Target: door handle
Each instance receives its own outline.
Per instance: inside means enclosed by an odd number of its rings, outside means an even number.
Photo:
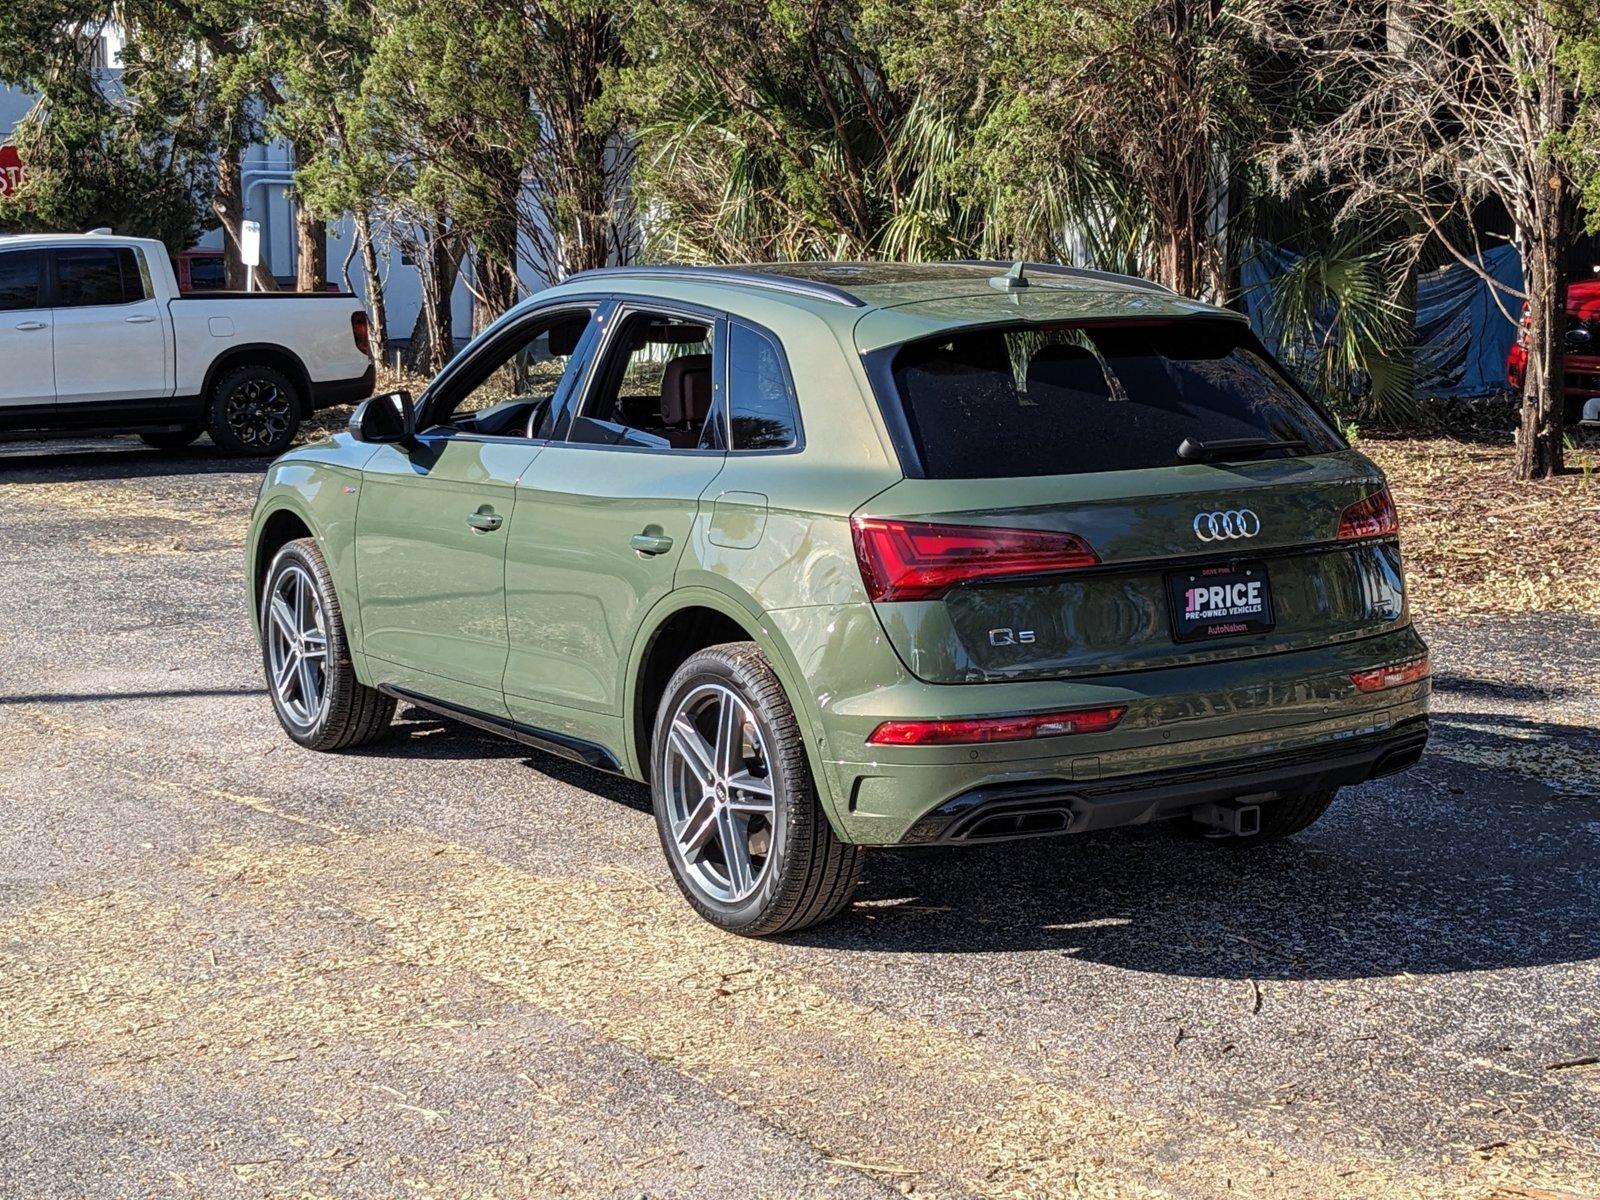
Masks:
[[[669,551],[673,544],[673,539],[669,536],[662,534],[652,534],[645,531],[632,536],[629,541],[632,548],[642,554],[649,555],[658,555]]]
[[[47,328],[46,323],[37,321],[24,321],[17,324],[15,328],[20,331],[35,331]]]
[[[150,315],[133,315],[125,318],[125,323],[134,324],[144,324],[151,323],[156,319]]]
[[[476,532],[488,532],[500,528],[503,523],[503,517],[486,508],[467,514],[466,523]]]

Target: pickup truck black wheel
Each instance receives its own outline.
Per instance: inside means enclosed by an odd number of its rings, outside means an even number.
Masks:
[[[832,917],[847,905],[858,879],[865,850],[838,840],[819,804],[795,714],[769,664],[755,643],[741,642],[712,646],[690,657],[671,678],[657,714],[652,745],[652,793],[659,834],[676,882],[692,906],[714,924],[739,935],[760,936],[797,930]]]
[[[308,748],[325,751],[348,749],[373,741],[388,729],[395,709],[395,700],[361,683],[354,673],[338,600],[325,562],[313,538],[289,541],[272,560],[259,600],[263,664],[271,700],[281,725],[293,740]]]
[[[140,440],[151,447],[168,450],[180,449],[189,445],[199,437],[202,431],[198,425],[181,429],[150,432],[139,434]]]
[[[212,439],[220,448],[233,454],[275,456],[287,450],[292,442],[301,420],[301,403],[296,387],[282,372],[264,365],[248,364],[227,371],[214,385],[208,405],[207,429]]]

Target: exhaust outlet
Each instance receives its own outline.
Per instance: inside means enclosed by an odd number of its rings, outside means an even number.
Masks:
[[[1260,832],[1260,808],[1258,804],[1237,800],[1201,804],[1190,811],[1192,818],[1208,829],[1208,836],[1223,837],[1243,837],[1254,836]]]

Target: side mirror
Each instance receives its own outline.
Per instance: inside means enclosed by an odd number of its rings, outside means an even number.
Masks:
[[[403,390],[369,398],[357,407],[351,417],[349,427],[351,434],[356,441],[375,444],[390,444],[408,442],[416,433],[417,418],[413,400],[409,393]]]

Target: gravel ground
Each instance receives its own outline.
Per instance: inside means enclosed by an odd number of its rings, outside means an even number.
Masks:
[[[832,925],[772,944],[727,938],[695,918],[667,879],[643,789],[407,711],[390,740],[358,755],[317,756],[289,744],[272,721],[247,623],[239,544],[260,471],[199,450],[175,456],[97,443],[0,449],[0,603],[8,633],[0,680],[0,1192],[8,1196],[1011,1196],[1593,1196],[1600,1183],[1600,617],[1567,614],[1463,619],[1427,627],[1437,669],[1437,735],[1419,769],[1347,792],[1325,820],[1290,844],[1237,857],[1149,830],[985,849],[875,855],[855,907]]]

